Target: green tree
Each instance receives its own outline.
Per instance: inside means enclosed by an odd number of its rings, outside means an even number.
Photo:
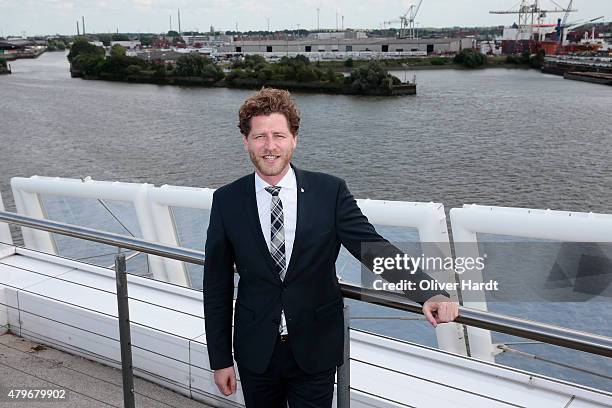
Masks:
[[[454,63],[462,65],[469,68],[475,68],[484,65],[486,59],[484,55],[472,49],[463,49],[460,53],[456,54],[454,58]]]
[[[297,79],[296,78],[296,74],[297,74],[296,70],[294,66],[285,66],[281,68],[284,76],[284,79],[289,81]]]
[[[115,33],[111,35],[112,41],[130,41],[130,38],[125,34],[121,34]]]
[[[245,71],[239,68],[231,70],[226,76],[225,79],[226,82],[231,84],[236,80],[247,78],[247,75]]]
[[[103,43],[103,45],[107,47],[110,46],[111,38],[112,38],[110,34],[97,34],[96,36],[98,40],[99,41]]]
[[[529,64],[531,55],[530,51],[526,49],[521,54],[519,60],[521,64],[525,64],[525,65]]]
[[[297,64],[297,65],[301,64],[306,65],[310,65],[311,63],[308,57],[304,55],[300,54],[299,54],[295,56],[295,57],[291,59],[293,63]]]
[[[126,74],[129,75],[137,75],[141,73],[141,67],[137,65],[129,65],[126,69]]]
[[[368,64],[355,69],[347,79],[345,79],[346,83],[350,84],[354,92],[363,92],[375,90],[390,91],[394,83],[396,83],[394,77],[390,74],[376,61],[370,61]]]
[[[203,66],[201,76],[205,79],[210,79],[208,80],[218,81],[224,78],[225,75],[222,69],[216,65],[211,63]]]
[[[299,82],[309,82],[314,81],[318,79],[318,75],[317,74],[312,67],[305,65],[301,65],[297,67],[296,72],[296,80]]]
[[[166,66],[161,60],[160,62],[153,65],[153,76],[156,78],[160,79],[165,78],[167,71]]]
[[[61,50],[65,50],[66,46],[63,40],[61,39],[53,39],[47,41],[47,50],[50,51]]]
[[[267,81],[271,79],[274,74],[274,71],[272,67],[268,64],[269,65],[265,67],[257,72],[257,79],[261,81]]]
[[[98,75],[102,66],[104,62],[104,57],[94,53],[81,53],[74,58],[71,63],[72,68],[82,72],[83,74],[88,75]]]
[[[113,77],[119,79],[127,75],[127,68],[132,65],[136,65],[142,68],[146,65],[145,61],[135,57],[121,56],[110,56],[104,60],[100,67],[100,73],[108,74]]]
[[[336,74],[331,67],[327,67],[325,71],[324,77],[323,79],[329,82],[334,83],[337,81],[337,77]]]
[[[519,62],[518,56],[511,54],[507,56],[505,62],[507,64],[518,64]]]
[[[520,54],[507,55],[505,63],[508,64],[512,64],[529,66],[536,69],[540,69],[542,67],[545,57],[545,49],[540,49],[537,53],[532,55],[529,50],[525,50]]]
[[[268,64],[264,57],[260,55],[246,55],[243,60],[242,63],[243,64],[242,68],[244,68],[256,70],[262,69]]]
[[[110,52],[110,56],[113,57],[125,56],[126,54],[126,48],[118,44],[116,44],[112,46]]]
[[[181,76],[201,76],[204,65],[212,64],[212,61],[207,57],[205,57],[197,53],[189,53],[178,58],[176,64],[176,75]]]
[[[438,66],[444,65],[448,63],[449,60],[447,58],[437,57],[433,57],[430,61],[431,65]]]
[[[79,37],[72,44],[70,53],[69,53],[67,59],[71,62],[78,56],[82,54],[92,54],[97,55],[103,57],[105,56],[105,50],[101,47],[96,46],[90,43],[87,38]]]
[[[350,68],[352,68],[354,66],[354,62],[352,58],[348,58],[348,59],[344,61],[344,66]]]
[[[544,49],[540,49],[537,54],[531,55],[529,60],[529,64],[532,68],[537,69],[541,69],[542,65],[543,65],[545,57],[545,51]]]
[[[174,74],[178,76],[194,76],[216,81],[223,79],[225,75],[222,69],[215,64],[213,62],[210,58],[201,55],[197,53],[192,53],[182,56],[177,59],[176,67],[174,69]]]
[[[142,46],[151,46],[153,43],[157,38],[156,36],[152,35],[142,35],[141,34],[140,39]]]

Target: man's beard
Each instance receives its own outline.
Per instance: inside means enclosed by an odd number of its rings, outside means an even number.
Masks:
[[[272,167],[262,156],[249,151],[249,155],[252,162],[257,170],[262,174],[266,176],[275,176],[281,173],[286,168],[290,161],[292,157],[291,151],[288,155],[280,154],[280,156]]]

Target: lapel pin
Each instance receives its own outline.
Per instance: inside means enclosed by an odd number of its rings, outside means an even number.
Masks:
[[[304,193],[304,189],[302,188],[299,190],[303,193]]]

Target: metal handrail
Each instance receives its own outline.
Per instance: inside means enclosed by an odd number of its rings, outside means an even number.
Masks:
[[[459,307],[459,317],[454,321],[457,323],[526,338],[607,357],[612,357],[612,338],[500,314],[463,307]],[[205,256],[203,252],[179,247],[161,244],[140,239],[54,221],[30,217],[10,212],[0,211],[0,221],[110,245],[187,262],[203,265]],[[340,282],[341,288],[344,297],[414,313],[422,314],[421,306],[396,293],[380,291],[361,287],[353,284]]]
[[[204,252],[173,246],[158,243],[141,239],[70,224],[44,219],[30,217],[15,213],[4,211],[0,211],[0,220],[5,222],[64,235],[72,237],[137,251],[197,264],[204,265]]]

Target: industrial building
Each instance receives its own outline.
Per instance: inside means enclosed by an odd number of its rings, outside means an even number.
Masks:
[[[128,50],[134,50],[142,48],[141,42],[139,41],[111,41],[110,44],[111,47],[115,45],[119,45],[127,49]]]
[[[222,53],[234,53],[251,54],[258,53],[262,54],[269,53],[296,53],[300,54],[338,52],[344,53],[357,52],[390,53],[421,52],[428,54],[442,54],[455,53],[467,48],[475,48],[475,42],[474,38],[418,38],[412,39],[384,38],[328,39],[313,39],[307,38],[298,40],[256,40],[244,41],[240,40],[221,46],[217,52]]]
[[[187,46],[194,46],[198,44],[220,44],[230,42],[234,39],[231,35],[215,35],[193,34],[191,35],[183,35],[181,36],[183,40]]]

